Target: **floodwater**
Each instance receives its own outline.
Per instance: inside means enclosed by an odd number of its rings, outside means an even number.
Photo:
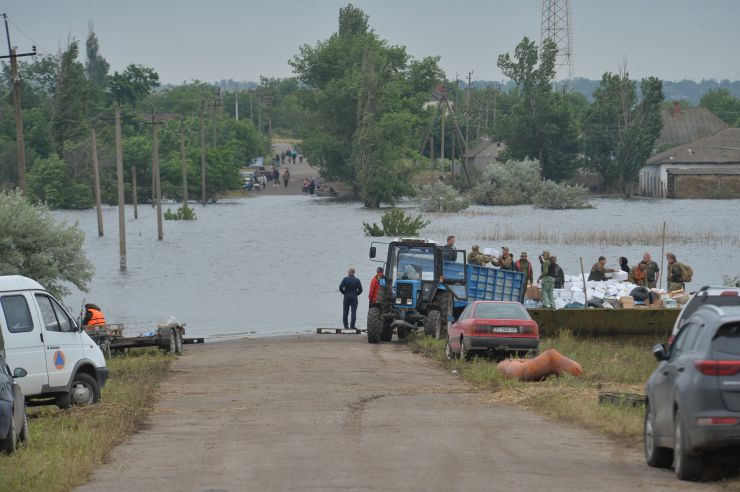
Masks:
[[[354,203],[338,203],[327,199],[301,196],[258,196],[232,199],[205,206],[194,205],[198,221],[164,221],[164,241],[158,241],[155,213],[150,205],[139,206],[139,218],[134,220],[132,206],[126,208],[128,270],[120,272],[118,254],[117,207],[104,207],[105,237],[98,237],[95,211],[57,211],[55,217],[78,224],[86,236],[85,251],[97,270],[86,295],[75,290],[64,302],[75,312],[85,300],[101,305],[109,322],[124,323],[130,335],[145,332],[173,316],[188,326],[188,335],[210,339],[310,332],[319,327],[341,327],[341,296],[336,290],[348,267],[355,266],[366,289],[377,265],[367,257],[371,239],[363,235],[362,222],[379,222],[381,211],[369,211]],[[679,231],[679,235],[696,234],[699,240],[668,242],[665,247],[694,268],[694,280],[689,287],[696,289],[705,284],[721,284],[723,274],[740,275],[740,218],[740,200],[640,200],[592,199],[595,209],[558,211],[537,210],[529,206],[505,207],[475,207],[461,214],[433,214],[426,217],[432,221],[422,235],[443,242],[448,232],[457,235],[457,246],[468,250],[472,244],[496,248],[506,244],[517,257],[520,251],[528,251],[532,259],[545,248],[556,254],[567,275],[580,273],[579,256],[587,270],[600,254],[606,256],[609,264],[615,264],[618,256],[627,256],[634,265],[648,250],[660,265],[660,240],[663,220],[669,231]],[[598,236],[609,230],[626,231],[634,229],[656,231],[653,245],[640,244],[603,246],[583,240],[584,234]],[[584,242],[577,244],[547,244],[511,239],[493,239],[514,231],[531,238],[543,231],[568,237],[568,232],[578,233]],[[366,323],[367,299],[363,294],[358,311],[358,327]]]

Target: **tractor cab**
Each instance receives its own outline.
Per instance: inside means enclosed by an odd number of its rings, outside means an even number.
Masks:
[[[375,314],[382,323],[380,340],[389,340],[395,326],[400,338],[403,338],[408,330],[423,326],[428,334],[437,336],[444,332],[454,313],[456,304],[467,302],[466,275],[466,251],[443,248],[433,240],[401,238],[389,243],[385,264],[387,284],[378,313],[371,312],[369,318],[375,320]],[[375,243],[370,247],[370,257],[374,259],[377,253]]]

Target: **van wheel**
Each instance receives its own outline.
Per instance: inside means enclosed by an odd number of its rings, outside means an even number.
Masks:
[[[176,338],[175,353],[179,355],[183,354],[182,353],[183,347],[183,340],[182,333],[178,330],[176,330]]]
[[[8,454],[12,454],[16,450],[17,444],[16,437],[15,420],[11,414],[9,430],[8,429],[8,434],[4,439],[0,440],[0,452]]]
[[[29,431],[27,417],[24,410],[23,422],[21,431],[19,435],[19,441],[22,443],[23,447],[28,447],[29,443]]]
[[[100,389],[96,380],[91,376],[85,373],[77,373],[72,382],[69,392],[62,395],[57,399],[57,404],[60,408],[65,409],[74,406],[82,406],[97,403],[100,399]]]

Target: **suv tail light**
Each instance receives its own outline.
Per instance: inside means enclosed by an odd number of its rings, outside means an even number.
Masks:
[[[732,297],[732,296],[736,297],[739,295],[737,291],[724,291],[719,295],[721,296]]]
[[[712,376],[732,376],[740,372],[740,360],[699,360],[695,362],[695,366],[702,374]]]
[[[732,417],[706,417],[702,418],[697,418],[696,421],[697,425],[702,426],[725,425],[736,425],[738,422],[738,418]]]

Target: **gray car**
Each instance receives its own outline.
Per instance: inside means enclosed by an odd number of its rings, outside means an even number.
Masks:
[[[712,459],[728,459],[737,461],[740,456],[740,306],[721,307],[706,305],[700,307],[686,320],[670,349],[664,344],[656,345],[652,352],[661,363],[648,380],[646,390],[647,398],[644,429],[644,448],[648,465],[656,467],[674,467],[676,475],[682,480],[698,480],[702,478],[705,462]]]

